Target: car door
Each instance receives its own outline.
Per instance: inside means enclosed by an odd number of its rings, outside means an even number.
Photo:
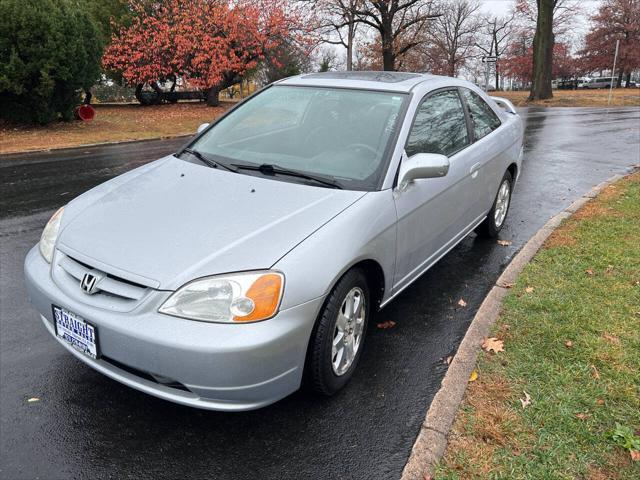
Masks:
[[[469,162],[473,195],[471,206],[476,216],[484,215],[492,206],[500,182],[504,173],[505,165],[509,163],[506,157],[505,146],[504,142],[497,141],[495,132],[502,124],[501,120],[489,105],[482,99],[480,95],[467,88],[459,88],[470,120],[472,140],[472,145],[467,148],[465,153]]]
[[[448,156],[451,165],[446,176],[440,178],[422,179],[397,187],[393,193],[398,218],[397,229],[396,270],[394,278],[394,292],[399,291],[448,251],[453,245],[473,227],[474,219],[469,207],[473,197],[469,165],[465,151],[472,141],[458,88],[446,88],[429,93],[420,101],[407,138],[403,159],[419,153],[438,153]]]

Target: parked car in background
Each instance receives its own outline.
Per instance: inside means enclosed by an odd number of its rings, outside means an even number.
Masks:
[[[562,90],[573,90],[577,89],[580,82],[578,79],[564,79],[566,80],[562,80],[558,81],[557,85],[557,89]]]
[[[614,80],[610,77],[600,77],[596,78],[592,78],[587,82],[583,86],[583,88],[590,89],[611,88],[612,83]]]
[[[471,232],[495,238],[505,222],[522,159],[523,124],[510,101],[490,97],[473,84],[454,78],[398,72],[332,72],[296,76],[271,84],[208,125],[180,151],[119,176],[79,196],[54,214],[25,261],[26,284],[31,301],[49,333],[77,358],[111,378],[149,394],[185,405],[216,410],[247,410],[265,406],[297,390],[303,381],[318,394],[331,395],[344,387],[354,373],[364,347],[367,327],[375,311],[389,303]]]

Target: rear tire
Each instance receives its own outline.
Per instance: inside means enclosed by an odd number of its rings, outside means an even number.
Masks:
[[[347,384],[355,371],[363,349],[370,311],[371,299],[370,292],[365,274],[360,269],[354,269],[347,272],[338,282],[328,296],[312,333],[306,363],[305,384],[313,392],[328,396],[335,394]]]
[[[496,238],[504,225],[510,204],[513,183],[513,179],[510,172],[506,170],[501,182],[492,207],[484,221],[475,229],[478,235],[490,238]]]

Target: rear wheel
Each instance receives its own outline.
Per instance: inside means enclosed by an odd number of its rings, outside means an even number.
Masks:
[[[313,332],[309,347],[306,369],[306,382],[313,391],[326,395],[332,395],[344,387],[354,373],[363,348],[370,308],[370,294],[365,274],[360,270],[354,269],[344,275],[329,294]]]
[[[513,181],[511,173],[508,170],[504,175],[492,207],[485,220],[476,228],[476,232],[480,235],[491,238],[497,237],[504,224],[510,204]]]

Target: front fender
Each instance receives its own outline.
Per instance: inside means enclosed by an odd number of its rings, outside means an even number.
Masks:
[[[396,212],[391,189],[375,192],[369,192],[360,200],[338,215],[280,259],[272,268],[282,271],[285,276],[285,289],[281,309],[287,309],[327,294],[343,274],[356,263],[365,260],[374,260],[381,266],[384,276],[384,288],[383,301],[390,296],[395,267],[396,245]]]

